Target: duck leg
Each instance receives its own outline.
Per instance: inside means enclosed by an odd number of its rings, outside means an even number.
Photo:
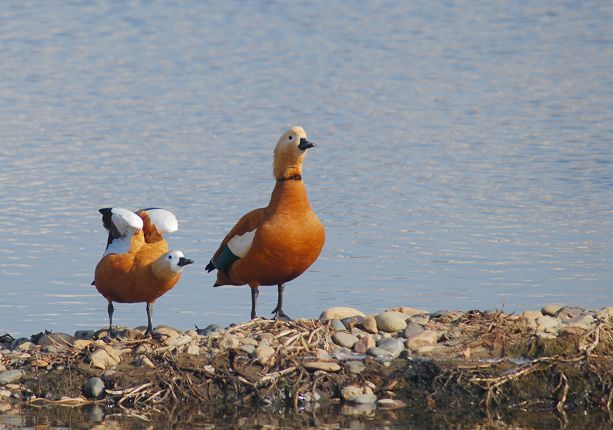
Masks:
[[[107,307],[107,309],[109,317],[109,333],[112,333],[112,318],[114,310],[114,305],[113,307],[112,301],[110,301]]]
[[[283,302],[284,284],[279,284],[278,287],[278,300],[276,308],[272,311],[274,315],[273,319],[278,320],[286,321],[290,321],[292,319],[284,313],[283,308]]]
[[[257,318],[256,309],[257,299],[259,295],[259,285],[254,283],[255,284],[249,284],[249,285],[251,289],[251,300],[252,304],[251,311],[251,319],[253,319]]]
[[[145,336],[149,335],[152,336],[152,320],[153,308],[152,304],[147,302],[146,307],[147,316],[148,320],[148,324],[147,329],[144,334]]]

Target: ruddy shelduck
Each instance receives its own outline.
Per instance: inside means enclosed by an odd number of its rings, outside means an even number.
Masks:
[[[153,303],[161,296],[174,287],[178,281],[185,266],[194,263],[191,259],[186,258],[180,250],[168,252],[168,243],[164,240],[163,235],[178,230],[177,218],[169,211],[157,208],[145,209],[134,213],[124,208],[105,208],[98,211],[102,214],[103,225],[109,232],[106,250],[96,267],[93,285],[108,301],[109,329],[112,333],[113,302],[124,303],[146,302],[148,325],[145,334],[152,335],[152,319]]]
[[[225,237],[206,268],[208,272],[217,269],[217,279],[214,286],[231,285],[249,285],[251,289],[251,319],[256,318],[256,305],[260,285],[278,285],[278,299],[276,308],[272,311],[275,319],[289,319],[283,309],[284,284],[299,276],[314,263],[320,254],[325,240],[324,226],[312,210],[302,178],[302,165],[308,149],[316,145],[309,141],[303,128],[298,126],[293,126],[281,136],[274,150],[273,172],[276,182],[268,207],[256,209],[244,215]]]

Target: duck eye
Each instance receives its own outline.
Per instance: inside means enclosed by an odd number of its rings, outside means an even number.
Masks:
[[[289,138],[289,140],[292,140],[293,138],[294,137],[290,135]]]
[[[169,254],[168,259],[171,260],[172,258],[171,254],[170,256]]]

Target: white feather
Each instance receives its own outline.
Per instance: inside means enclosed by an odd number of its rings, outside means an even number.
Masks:
[[[250,248],[254,238],[257,228],[252,231],[247,232],[242,235],[238,235],[233,237],[229,240],[227,245],[231,252],[238,257],[242,258],[246,255]]]
[[[104,256],[111,254],[120,254],[129,253],[131,246],[131,241],[132,237],[121,237],[123,238],[114,239],[107,247],[103,255]]]
[[[117,229],[121,236],[126,236],[131,233],[135,233],[139,231],[143,228],[143,221],[139,216],[132,212],[126,209],[122,208],[112,208],[111,212],[112,214],[112,222]]]
[[[155,208],[157,209],[150,209],[146,211],[149,216],[151,223],[155,225],[156,228],[160,234],[172,233],[178,231],[178,221],[174,214],[167,210],[163,209]]]

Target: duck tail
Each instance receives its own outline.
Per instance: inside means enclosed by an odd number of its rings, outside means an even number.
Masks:
[[[205,268],[208,274],[209,273],[217,268],[215,266],[212,261],[212,259],[207,265]]]

